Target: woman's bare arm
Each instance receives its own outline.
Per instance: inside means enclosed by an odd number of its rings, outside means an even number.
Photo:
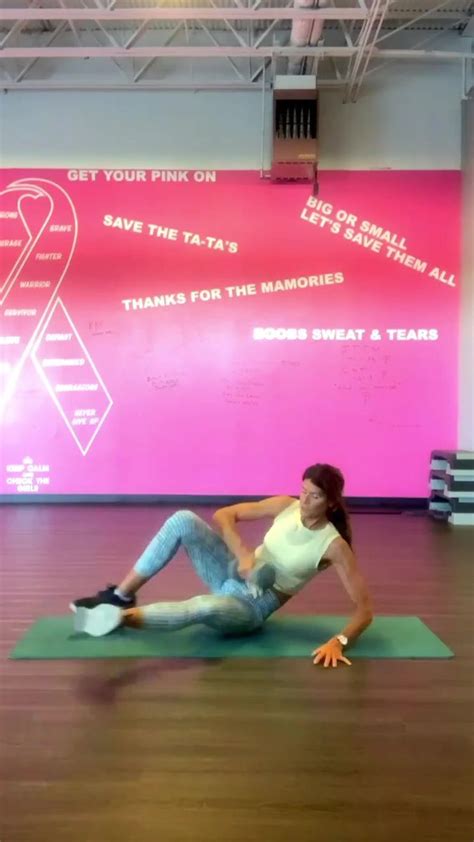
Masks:
[[[295,502],[295,498],[287,496],[275,496],[257,502],[241,503],[221,508],[215,512],[212,518],[213,522],[217,527],[226,545],[237,559],[239,572],[244,573],[250,571],[254,565],[255,559],[253,551],[243,542],[237,527],[238,521],[247,521],[270,517],[274,518],[290,505]]]
[[[336,571],[345,589],[355,606],[354,614],[346,627],[340,631],[351,641],[358,637],[373,620],[373,610],[372,601],[367,584],[351,548],[344,539],[338,538],[333,541],[324,557],[329,560]]]

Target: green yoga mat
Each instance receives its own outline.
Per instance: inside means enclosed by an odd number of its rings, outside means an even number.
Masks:
[[[10,659],[39,659],[150,658],[164,657],[183,658],[213,658],[248,657],[255,658],[310,657],[312,651],[344,627],[347,618],[336,616],[288,616],[270,618],[261,630],[252,635],[237,637],[222,637],[208,628],[197,626],[176,631],[140,630],[121,628],[106,637],[95,638],[73,631],[72,615],[42,618],[32,625],[10,654]],[[454,653],[416,616],[381,616],[375,618],[372,624],[347,652],[348,658],[450,658]]]

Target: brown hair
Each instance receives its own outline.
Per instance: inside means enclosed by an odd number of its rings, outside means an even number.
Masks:
[[[327,497],[328,507],[327,515],[328,519],[336,528],[345,541],[352,547],[352,532],[349,515],[342,496],[345,482],[342,472],[337,468],[328,464],[317,463],[307,468],[303,475],[303,480],[309,480],[323,491]]]

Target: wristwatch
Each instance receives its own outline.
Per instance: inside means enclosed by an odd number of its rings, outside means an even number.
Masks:
[[[348,642],[348,638],[344,635],[342,634],[338,634],[337,636],[336,634],[336,639],[340,642],[343,647],[347,646],[349,641]]]

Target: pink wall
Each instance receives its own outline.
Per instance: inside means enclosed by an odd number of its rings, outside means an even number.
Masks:
[[[314,461],[328,461],[342,468],[349,496],[426,496],[431,448],[456,446],[459,291],[460,180],[457,172],[322,172],[318,201],[305,186],[270,185],[251,172],[188,173],[170,184],[151,171],[126,171],[107,177],[104,170],[78,172],[4,170],[0,172],[0,365],[2,441],[0,455],[0,492],[4,494],[260,494],[298,491],[302,469]],[[258,327],[280,329],[259,339]],[[320,329],[340,330],[318,338]]]

